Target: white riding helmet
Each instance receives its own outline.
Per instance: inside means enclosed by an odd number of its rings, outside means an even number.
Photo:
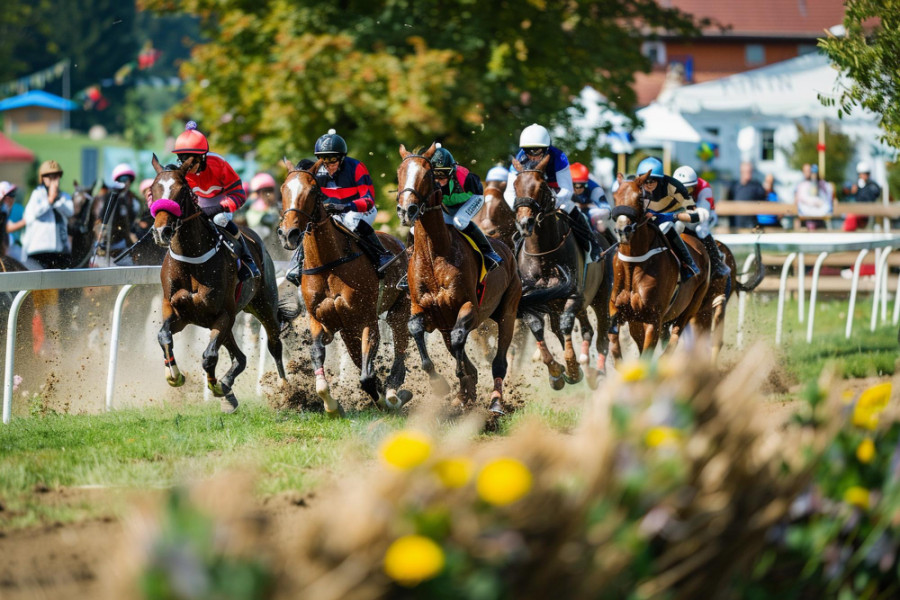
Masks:
[[[493,181],[502,182],[508,182],[509,173],[508,169],[505,167],[499,165],[494,167],[489,170],[486,176],[485,181],[489,182]]]
[[[520,135],[519,146],[522,148],[549,147],[551,143],[551,139],[548,130],[544,127],[535,123],[525,128]]]
[[[857,173],[871,173],[871,167],[868,161],[861,161],[857,163],[856,169]]]
[[[688,188],[698,185],[698,177],[696,172],[691,166],[682,166],[675,171],[673,175],[674,178]]]
[[[136,175],[134,170],[129,164],[125,163],[121,163],[114,167],[111,177],[113,181],[117,180],[123,176],[130,176],[132,180],[136,179]]]

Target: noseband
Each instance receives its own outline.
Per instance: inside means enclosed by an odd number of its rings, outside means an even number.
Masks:
[[[536,215],[536,219],[539,223],[548,215],[556,215],[556,211],[547,211],[538,200],[527,196],[516,196],[513,206],[513,210],[516,211],[522,207],[530,208]],[[546,183],[543,179],[544,175],[542,171],[535,169],[525,169],[519,172],[519,175],[530,172],[539,174],[542,178],[541,183]],[[539,190],[545,196],[549,196],[549,186],[545,190],[542,186]]]
[[[324,222],[330,217],[326,212],[321,219],[317,219],[314,215],[316,212],[321,210],[322,200],[326,197],[317,183],[314,188],[316,194],[314,199],[313,214],[309,213],[300,208],[292,207],[284,210],[280,216],[280,221],[282,225],[286,215],[290,213],[295,212],[307,217],[308,223],[305,232],[311,231],[316,226]],[[309,174],[315,179],[314,175],[308,171],[303,171]]]
[[[178,196],[184,196],[186,193],[188,197],[188,202],[192,205],[195,210],[191,215],[183,218],[182,216],[185,211],[180,201],[168,200],[168,201],[178,205],[179,210],[182,214],[177,215],[170,211],[163,208],[159,209],[174,216],[176,220],[173,235],[174,236],[185,223],[197,218],[204,213],[194,205],[195,196],[185,181]],[[153,203],[161,201],[165,199],[156,199]]]
[[[644,218],[642,219],[640,214],[636,208],[626,205],[617,205],[610,211],[610,217],[613,221],[617,220],[619,216],[626,216],[631,222],[624,229],[620,230],[623,234],[629,235],[634,233],[637,229],[647,224],[649,219],[646,215],[646,208],[652,200],[652,196],[641,187],[639,198],[643,205],[644,211]]]
[[[417,199],[417,203],[406,209],[408,218],[413,220],[418,216],[434,210],[440,210],[442,207],[440,202],[434,205],[428,206],[427,203],[434,195],[440,192],[440,188],[436,183],[433,169],[427,167],[426,171],[431,175],[431,181],[432,191],[428,194],[423,196],[419,191],[414,188],[409,187],[399,190],[397,194],[397,209],[398,213],[403,210],[399,204],[401,196],[405,193],[410,193]],[[411,154],[402,159],[401,165],[408,160],[416,158],[422,158],[427,164],[429,161],[425,156],[417,154]],[[421,205],[425,205],[425,208],[420,208]]]

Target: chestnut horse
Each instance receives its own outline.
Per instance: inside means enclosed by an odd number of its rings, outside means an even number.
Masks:
[[[514,182],[516,199],[514,205],[518,234],[525,240],[518,252],[519,273],[523,281],[539,287],[546,287],[562,279],[570,279],[570,289],[565,297],[552,303],[550,315],[551,327],[565,347],[566,371],[552,356],[544,341],[544,322],[542,317],[526,316],[526,321],[536,338],[542,361],[547,365],[551,387],[558,390],[566,383],[573,384],[580,382],[584,375],[581,364],[588,368],[588,383],[594,388],[599,374],[604,373],[609,341],[605,333],[609,326],[608,308],[610,289],[608,264],[604,261],[587,264],[569,223],[569,218],[581,218],[580,212],[571,217],[556,208],[554,197],[543,175],[550,159],[549,153],[535,165],[524,166],[514,159],[513,165],[518,173]],[[600,331],[596,338],[597,370],[590,369],[588,355],[594,331],[585,312],[588,305],[594,309]],[[581,354],[577,358],[572,339],[572,333],[576,318],[580,321],[583,341]]]
[[[642,187],[650,172],[628,181],[618,174],[619,188],[614,195],[615,206],[612,212],[620,242],[613,264],[614,274],[613,288],[610,300],[610,313],[614,324],[608,333],[613,357],[617,360],[622,358],[616,322],[628,321],[631,335],[642,354],[652,355],[665,326],[671,323],[671,337],[667,350],[674,348],[684,327],[695,318],[702,305],[709,286],[709,260],[700,240],[693,236],[682,236],[700,270],[700,274],[679,285],[679,263],[655,224],[651,224],[645,208],[650,199],[646,197]]]
[[[155,214],[153,236],[158,245],[168,248],[161,270],[163,323],[158,335],[168,373],[167,382],[174,387],[182,386],[186,380],[176,364],[173,349],[173,336],[190,323],[211,330],[210,342],[203,355],[203,367],[207,375],[208,388],[220,399],[222,412],[231,413],[237,408],[238,402],[232,391],[234,380],[246,367],[246,359],[232,333],[235,316],[242,310],[255,316],[267,330],[268,348],[274,358],[280,378],[285,380],[280,335],[283,326],[296,317],[296,311],[279,305],[274,266],[257,235],[247,228],[242,230],[263,276],[257,280],[238,281],[236,260],[227,249],[219,231],[200,211],[185,176],[195,160],[192,156],[176,169],[164,169],[154,154],[152,164],[157,173],[151,188],[152,210]],[[215,371],[218,360],[219,349],[223,344],[232,356],[232,366],[218,383]]]
[[[325,404],[325,411],[332,416],[344,415],[340,403],[332,398],[324,371],[325,347],[338,331],[353,361],[360,370],[360,386],[379,407],[399,408],[412,397],[412,393],[400,389],[406,374],[405,359],[408,342],[409,298],[395,286],[406,272],[408,260],[403,244],[392,236],[379,232],[378,236],[385,248],[399,257],[385,269],[385,279],[379,279],[374,266],[362,253],[358,243],[348,234],[340,230],[323,206],[324,195],[314,175],[322,164],[321,159],[308,170],[302,170],[285,161],[288,173],[281,188],[283,208],[278,234],[286,250],[296,250],[302,238],[304,257],[301,291],[307,308],[313,345],[311,351],[316,377],[316,391]],[[384,388],[377,375],[374,363],[379,345],[378,317],[385,312],[392,331],[394,360]]]
[[[495,238],[500,240],[514,251],[514,243],[513,238],[516,232],[515,214],[506,202],[503,196],[503,192],[497,188],[487,187],[484,191],[484,204],[477,214],[473,217],[473,221],[482,229],[486,236]]]
[[[399,151],[402,160],[398,170],[398,211],[402,224],[414,226],[414,244],[408,268],[408,281],[411,304],[409,328],[423,361],[423,369],[430,375],[435,391],[440,394],[446,383],[436,374],[425,345],[425,333],[438,329],[441,333],[446,346],[457,363],[456,374],[460,383],[457,404],[464,406],[476,397],[477,371],[465,353],[465,344],[468,336],[480,323],[489,318],[495,321],[498,327],[497,351],[492,362],[493,389],[489,409],[496,414],[502,414],[503,382],[507,373],[507,353],[512,337],[518,311],[537,310],[562,290],[556,289],[524,294],[512,252],[499,240],[489,238],[494,249],[504,260],[498,267],[487,274],[480,289],[478,281],[482,266],[480,256],[455,228],[444,223],[440,188],[436,185],[430,159],[437,148],[433,143],[423,154],[411,153],[401,144]]]

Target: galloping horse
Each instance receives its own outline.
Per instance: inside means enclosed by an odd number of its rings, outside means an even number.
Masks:
[[[163,322],[157,338],[163,351],[169,386],[178,387],[186,382],[176,363],[173,351],[173,335],[191,323],[211,330],[210,342],[203,355],[203,367],[207,375],[208,388],[220,399],[222,412],[231,413],[237,408],[238,402],[232,391],[233,381],[246,367],[246,358],[231,333],[236,314],[243,310],[255,316],[268,332],[268,348],[275,360],[279,376],[284,380],[285,374],[282,359],[281,325],[293,319],[296,313],[279,304],[274,268],[258,237],[251,230],[243,229],[243,235],[248,236],[250,249],[263,275],[257,280],[238,281],[236,262],[224,245],[221,235],[198,208],[185,175],[195,161],[192,156],[176,169],[164,169],[154,154],[152,163],[157,175],[151,187],[154,215],[153,236],[158,245],[169,248],[161,269],[163,297],[162,312]],[[215,374],[219,349],[224,344],[232,359],[231,367],[218,383]]]
[[[278,234],[286,250],[296,250],[302,237],[304,246],[304,260],[301,290],[308,312],[313,345],[311,351],[316,377],[316,391],[325,403],[326,412],[332,416],[344,415],[340,403],[332,398],[324,373],[325,347],[339,331],[346,348],[360,372],[360,386],[380,407],[399,408],[412,397],[408,391],[399,389],[406,376],[405,358],[408,342],[409,298],[395,286],[406,272],[408,259],[403,244],[395,238],[383,233],[377,233],[386,249],[399,256],[386,270],[385,278],[380,281],[371,262],[362,256],[359,244],[347,233],[342,231],[323,207],[324,194],[317,183],[314,175],[322,163],[321,159],[308,170],[302,170],[287,162],[288,174],[281,188],[283,211]],[[385,390],[376,373],[374,363],[379,345],[378,316],[387,311],[387,321],[392,331],[394,359]]]
[[[440,330],[446,346],[456,360],[456,372],[460,385],[457,403],[463,406],[476,396],[477,370],[466,355],[465,344],[469,333],[488,317],[498,324],[497,352],[492,362],[493,389],[490,406],[492,412],[502,414],[502,385],[507,372],[507,353],[513,334],[517,312],[534,310],[560,293],[558,289],[523,295],[521,283],[511,251],[501,241],[490,239],[493,248],[503,259],[502,264],[487,274],[481,286],[479,282],[482,265],[480,256],[456,229],[444,223],[440,188],[436,185],[430,159],[437,148],[433,143],[423,154],[409,153],[402,144],[399,150],[402,160],[398,170],[398,211],[402,224],[414,226],[414,241],[412,255],[408,268],[408,280],[411,303],[409,330],[415,340],[423,362],[423,369],[428,373],[437,392],[443,379],[437,376],[425,346],[425,332]]]
[[[580,382],[584,375],[580,364],[587,365],[590,346],[594,333],[585,309],[588,305],[594,308],[601,334],[597,336],[596,347],[598,353],[596,373],[589,369],[589,383],[593,388],[597,378],[605,369],[608,340],[602,333],[608,329],[609,321],[608,307],[610,291],[609,270],[605,261],[585,265],[584,256],[575,239],[568,218],[581,218],[580,214],[570,217],[556,208],[554,199],[543,173],[551,156],[547,155],[535,165],[524,166],[514,159],[513,163],[518,173],[514,183],[516,198],[514,204],[518,234],[525,240],[518,252],[519,273],[523,281],[539,287],[546,287],[561,279],[569,279],[571,283],[567,296],[552,303],[551,327],[565,347],[566,370],[556,361],[544,343],[544,323],[542,317],[527,316],[526,321],[536,338],[543,362],[547,365],[551,387],[558,390],[566,383],[572,384]],[[577,357],[572,340],[572,331],[577,317],[581,325],[583,342],[581,355]]]
[[[700,270],[700,274],[679,285],[679,263],[666,244],[663,235],[646,214],[643,184],[649,174],[639,175],[634,181],[626,181],[622,175],[618,175],[619,188],[615,194],[615,207],[612,212],[620,242],[614,262],[614,281],[610,304],[610,313],[614,323],[623,320],[628,322],[631,335],[642,354],[653,354],[665,324],[671,324],[671,337],[667,350],[673,349],[684,327],[695,318],[704,300],[709,284],[709,260],[700,240],[693,236],[683,237]],[[613,357],[618,360],[622,358],[616,325],[610,329],[609,337]]]
[[[484,204],[477,214],[473,217],[473,221],[479,226],[486,235],[500,240],[514,251],[514,242],[513,238],[516,232],[516,225],[515,214],[504,199],[502,190],[491,187],[484,189]]]

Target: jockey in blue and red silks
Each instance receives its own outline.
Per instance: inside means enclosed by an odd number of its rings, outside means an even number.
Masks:
[[[315,141],[314,155],[323,162],[316,174],[317,183],[327,198],[323,205],[324,209],[347,228],[359,236],[360,247],[372,261],[380,279],[384,274],[383,269],[394,256],[383,247],[372,226],[377,215],[374,185],[368,170],[361,161],[347,156],[348,149],[345,140],[332,129]],[[286,274],[286,279],[295,285],[300,286],[303,257],[302,240]]]
[[[241,207],[246,199],[241,179],[222,156],[210,152],[207,138],[196,129],[197,124],[189,120],[185,129],[176,140],[173,153],[177,155],[181,165],[194,156],[195,162],[185,174],[185,179],[196,198],[199,209],[216,225],[224,230],[239,243],[241,255],[239,277],[241,281],[260,277],[260,272],[252,257],[245,238],[232,220],[232,213]],[[162,198],[153,203],[151,210],[153,217],[159,209],[167,210],[166,204],[178,210],[177,206],[172,199]]]
[[[586,256],[587,262],[599,261],[601,249],[595,238],[587,219],[577,208],[573,200],[573,183],[568,159],[565,153],[551,145],[551,139],[548,130],[539,124],[533,124],[523,129],[520,138],[520,149],[515,158],[523,166],[537,164],[549,153],[550,159],[544,174],[544,178],[554,197],[556,208],[568,215],[571,228],[579,245]],[[510,167],[507,187],[503,197],[512,209],[515,201],[514,181],[518,174],[514,166]]]

